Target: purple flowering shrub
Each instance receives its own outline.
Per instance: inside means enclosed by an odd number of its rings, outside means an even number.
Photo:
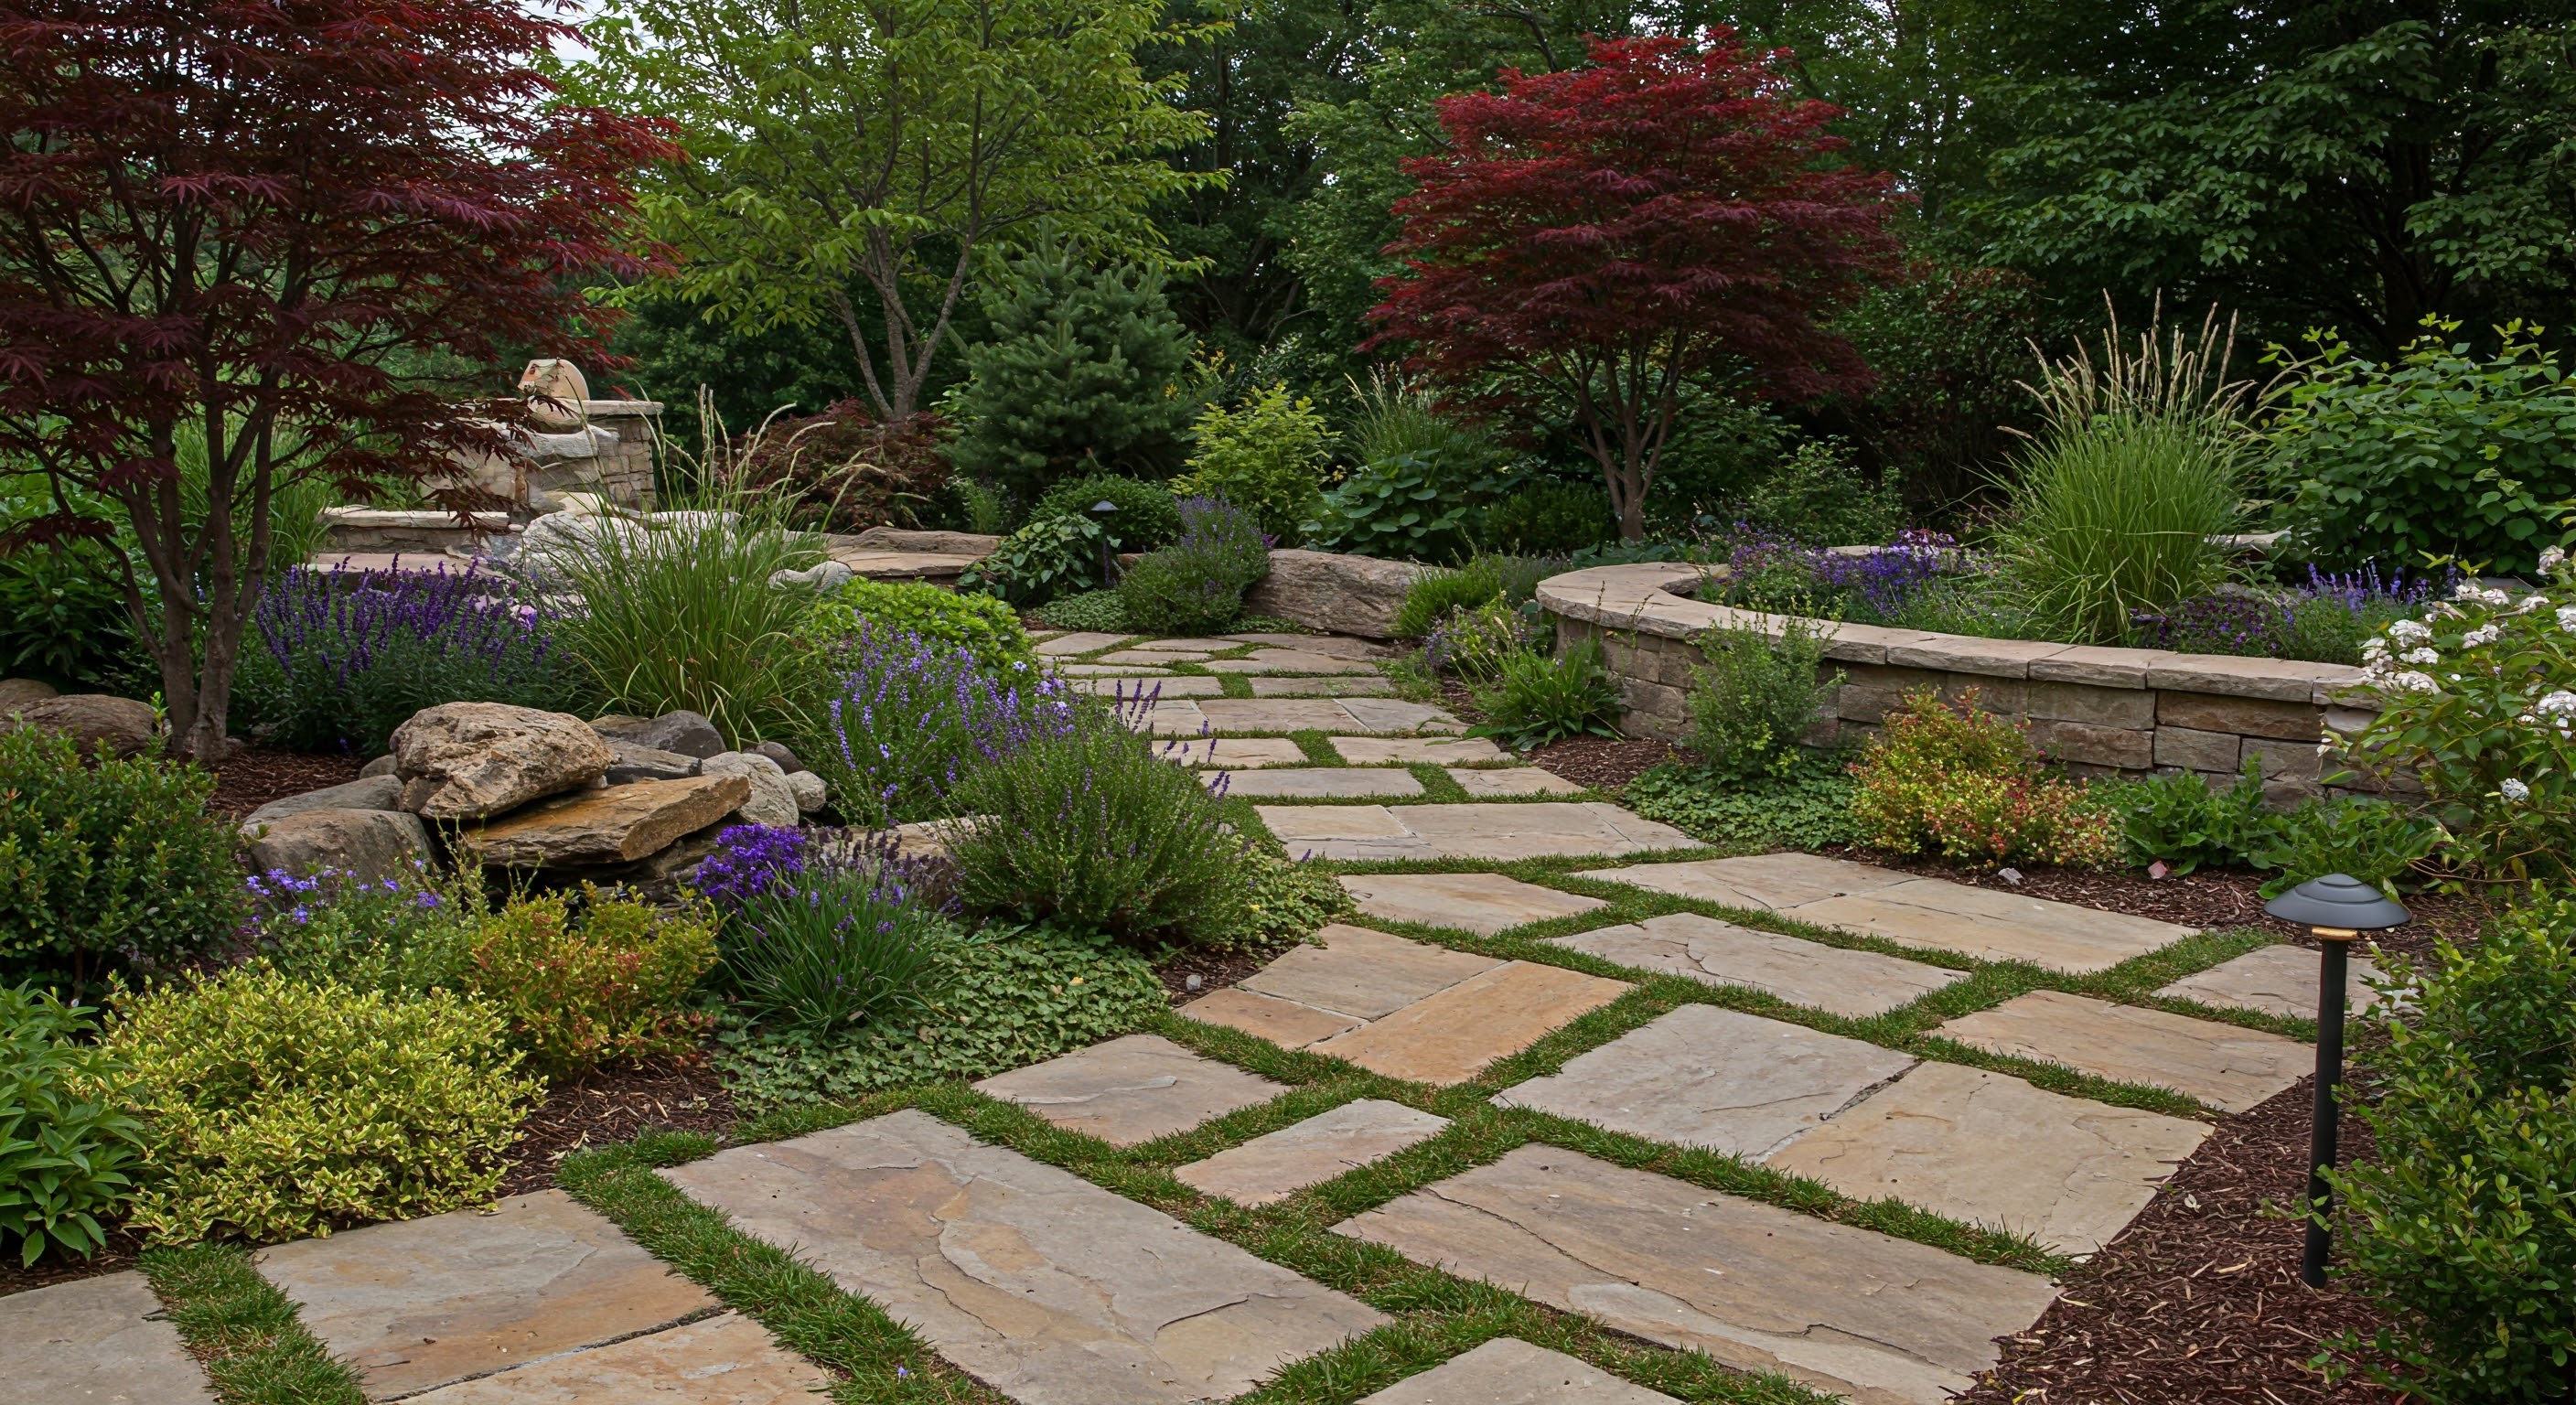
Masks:
[[[1171,635],[1202,635],[1224,630],[1241,614],[1243,593],[1267,574],[1271,538],[1263,533],[1254,516],[1218,498],[1194,497],[1179,500],[1180,534],[1171,544],[1138,559],[1117,586],[1131,626],[1142,632]]]
[[[1032,672],[998,675],[980,668],[973,654],[861,622],[839,654],[848,670],[795,751],[827,782],[840,816],[851,824],[874,828],[958,813],[949,798],[973,764],[1010,754],[1034,737],[1059,733],[1071,724],[1073,695],[1062,682]]]
[[[732,826],[717,833],[714,850],[699,863],[692,883],[696,890],[722,908],[732,909],[776,886],[788,884],[804,872],[807,853],[814,841],[805,828],[745,824]]]
[[[2188,600],[2163,613],[2132,616],[2139,646],[2193,653],[2270,657],[2360,665],[2365,641],[2388,624],[2448,590],[2450,582],[2396,572],[2384,578],[2373,564],[2347,574],[2327,574],[2309,566],[2307,582],[2273,589],[2236,588]]]
[[[234,697],[248,719],[278,745],[300,750],[382,754],[392,730],[421,708],[452,701],[489,701],[552,709],[571,707],[578,695],[581,675],[550,639],[550,618],[543,607],[516,599],[508,583],[473,569],[427,573],[334,569],[291,568],[267,586],[252,616],[253,637],[245,647]]]
[[[394,995],[462,987],[470,947],[480,921],[488,913],[479,874],[469,870],[446,880],[416,860],[410,870],[377,879],[330,868],[305,877],[274,869],[249,876],[242,884],[252,912],[242,934],[259,959],[296,979]]]
[[[821,1035],[922,1006],[936,989],[939,962],[959,937],[935,891],[939,880],[929,865],[899,857],[890,836],[808,837],[791,850],[773,840],[781,831],[746,826],[727,831],[719,905],[730,910],[720,938],[720,955],[736,998],[761,1024]],[[703,864],[700,891],[711,891]]]
[[[1830,616],[1861,623],[1907,624],[1936,586],[1978,573],[1976,561],[1949,535],[1915,528],[1899,533],[1893,545],[1865,550],[1821,550],[1804,547],[1793,539],[1739,523],[1728,539],[1728,575],[1714,594],[1720,602],[1764,610]]]

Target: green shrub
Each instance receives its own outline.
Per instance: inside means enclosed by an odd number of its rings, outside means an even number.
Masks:
[[[2370,797],[2342,796],[2313,801],[2274,820],[2267,841],[2253,856],[2254,866],[2277,871],[2260,889],[2269,898],[2314,878],[2340,873],[2370,882],[2393,894],[2399,878],[2433,855],[2444,835],[2436,825],[2400,805]]]
[[[2259,760],[2249,758],[2239,779],[2225,789],[2214,789],[2195,772],[2179,771],[2127,781],[2097,782],[2096,793],[2121,817],[2127,861],[2140,867],[2162,861],[2174,875],[2187,875],[2204,866],[2251,866],[2257,852],[2272,842],[2279,819],[2266,809]]]
[[[1806,440],[1757,481],[1737,507],[1740,520],[1816,547],[1890,544],[1906,523],[1900,492],[1892,480],[1871,483],[1851,462],[1845,445],[1838,439]]]
[[[1099,522],[1088,517],[1061,514],[1034,518],[1001,540],[994,551],[962,572],[958,585],[959,592],[980,591],[1022,608],[1040,606],[1068,592],[1087,591],[1101,587],[1102,551],[1108,540]]]
[[[1117,551],[1146,552],[1166,545],[1179,535],[1182,527],[1175,491],[1167,484],[1108,474],[1094,474],[1058,482],[1045,491],[1030,511],[1030,520],[1067,515],[1100,520]],[[1092,511],[1102,501],[1111,502],[1116,510],[1103,519]]]
[[[646,903],[586,886],[579,910],[561,893],[515,897],[481,923],[468,956],[467,988],[505,1014],[513,1037],[540,1070],[569,1073],[607,1062],[685,1053],[695,1048],[707,1022],[682,1005],[717,959],[714,913],[699,903],[668,914]]]
[[[1477,556],[1458,569],[1424,567],[1416,572],[1392,625],[1396,637],[1418,639],[1426,637],[1455,611],[1473,610],[1503,596],[1503,585],[1493,557]]]
[[[2561,372],[2556,353],[2539,345],[2540,328],[2509,322],[2493,355],[2482,358],[2465,342],[2446,343],[2461,324],[2428,316],[2425,334],[2410,342],[2393,365],[2359,356],[2333,333],[2311,334],[2313,356],[2290,367],[2300,373],[2268,433],[2269,466],[2296,546],[2329,565],[2411,566],[2428,558],[2459,560],[2496,575],[2529,574],[2542,550],[2567,538],[2549,524],[2564,517],[2563,502],[2576,496],[2576,381]]]
[[[1699,641],[1704,662],[1694,668],[1688,699],[1694,721],[1689,743],[1717,773],[1744,779],[1797,759],[1800,740],[1817,719],[1826,694],[1841,685],[1842,673],[1819,677],[1831,631],[1796,613],[1784,617],[1778,638],[1751,626],[1718,626],[1705,631]]]
[[[1135,1030],[1169,1007],[1163,987],[1146,961],[1087,934],[988,926],[973,939],[942,947],[936,973],[924,983],[937,992],[917,1018],[868,1025],[827,1036],[791,1030],[756,1030],[739,1018],[728,1018],[718,1035],[718,1061],[739,1108],[754,1113],[818,1102],[850,1103],[871,1093],[908,1085],[985,1077],[1040,1061]]]
[[[1546,640],[1545,629],[1499,596],[1471,609],[1452,611],[1426,637],[1422,658],[1431,670],[1473,683],[1491,683],[1499,678],[1508,662],[1519,656],[1534,654]]]
[[[1356,900],[1333,872],[1317,862],[1290,859],[1272,848],[1256,844],[1245,849],[1243,860],[1247,895],[1242,926],[1234,940],[1216,939],[1211,944],[1256,949],[1302,940],[1324,927],[1356,915]]]
[[[1602,650],[1598,637],[1586,636],[1553,656],[1532,649],[1503,654],[1492,683],[1475,689],[1472,696],[1487,720],[1473,734],[1503,738],[1508,746],[1522,750],[1579,735],[1617,736],[1614,724],[1623,709],[1618,688],[1602,666]]]
[[[2121,833],[2116,815],[2081,785],[2045,772],[2022,724],[1983,710],[1972,687],[1953,706],[1931,690],[1908,694],[1855,764],[1852,814],[1867,843],[1902,854],[1930,854],[1976,867],[2030,861],[2085,868],[2112,867],[2120,857]]]
[[[1334,437],[1307,397],[1292,398],[1283,382],[1252,390],[1235,410],[1212,405],[1201,413],[1193,428],[1196,445],[1187,474],[1175,483],[1175,491],[1223,499],[1256,516],[1261,529],[1285,545],[1294,545],[1300,525],[1314,516]]]
[[[873,630],[909,633],[927,642],[962,650],[989,671],[1010,672],[1014,665],[1034,665],[1035,653],[1018,616],[1004,602],[988,595],[952,592],[921,582],[881,582],[857,578],[822,600],[801,627],[805,636],[835,656],[848,648],[863,622]]]
[[[130,1067],[129,1102],[151,1131],[153,1177],[138,1191],[131,1223],[165,1240],[188,1241],[224,1232],[272,1243],[364,1223],[432,1214],[487,1203],[505,1171],[505,1157],[543,1084],[519,1074],[501,1013],[481,1001],[447,992],[407,998],[301,982],[276,971],[249,966],[198,984],[166,987],[120,1000],[103,1046]]]
[[[110,965],[130,960],[159,965],[187,959],[230,935],[244,912],[232,827],[204,811],[215,778],[201,769],[152,757],[83,759],[73,741],[57,732],[24,727],[0,731],[0,972],[64,971],[83,982]]]
[[[740,465],[744,480],[788,501],[789,521],[820,532],[854,533],[876,526],[923,527],[951,481],[952,469],[943,447],[947,427],[937,414],[922,412],[891,422],[880,421],[865,402],[851,397],[831,404],[817,416],[772,422],[750,437]]]
[[[1441,463],[1429,452],[1408,452],[1366,463],[1324,494],[1316,517],[1300,526],[1299,536],[1315,549],[1384,558],[1423,561],[1453,560],[1464,554],[1470,507],[1459,494],[1446,491]]]
[[[1508,553],[1547,554],[1570,552],[1618,537],[1618,524],[1599,485],[1577,484],[1555,479],[1542,479],[1520,487],[1485,509],[1479,534],[1485,548]]]
[[[1193,772],[1163,759],[1156,744],[1130,730],[1106,707],[1085,706],[1062,733],[1034,738],[1023,747],[968,774],[957,791],[957,812],[980,817],[951,843],[959,898],[967,910],[1018,921],[1046,921],[1126,938],[1215,939],[1240,928],[1244,900],[1241,840],[1228,831],[1217,803]]]
[[[120,1091],[129,1074],[119,1057],[89,1041],[96,1028],[88,1009],[22,986],[0,988],[0,1247],[16,1239],[22,1265],[33,1264],[51,1246],[88,1258],[104,1243],[103,1218],[113,1219],[130,1199],[146,1142],[144,1125],[122,1108]]]
[[[470,946],[488,911],[480,871],[469,867],[447,882],[418,865],[415,872],[370,882],[332,869],[302,877],[274,870],[247,880],[255,909],[247,934],[251,947],[272,967],[302,981],[398,995],[463,985]]]
[[[1668,764],[1647,770],[1624,788],[1621,801],[1642,817],[1670,824],[1705,842],[1747,849],[1815,849],[1856,842],[1861,836],[1851,814],[1852,781],[1839,754],[1801,746],[1755,777],[1738,779],[1708,770]]]
[[[2567,1169],[2576,1162],[2576,906],[2565,893],[2541,889],[2468,952],[2444,939],[2421,977],[2403,960],[2389,961],[2385,985],[2407,999],[2381,1006],[2388,1042],[2363,1041],[2353,1083],[2376,1094],[2357,1109],[2374,1134],[2378,1159],[2357,1159],[2332,1177],[2348,1286],[2376,1302],[2393,1321],[2366,1344],[2348,1338],[2340,1345],[2371,1375],[2411,1398],[2448,1405],[2565,1401],[2576,1344],[2576,1186]]]
[[[1059,598],[1032,610],[1030,615],[1044,626],[1055,630],[1112,633],[1129,633],[1135,631],[1118,591],[1114,588],[1079,592]]]
[[[1206,636],[1228,629],[1241,614],[1243,594],[1269,571],[1269,546],[1250,513],[1220,499],[1194,498],[1182,502],[1184,531],[1171,545],[1138,559],[1117,586],[1129,621],[1139,631],[1174,636]]]
[[[867,853],[840,858],[818,857],[745,899],[726,922],[723,961],[739,1002],[768,1024],[820,1034],[918,1012],[933,993],[941,953],[956,939],[953,927],[936,908],[925,903],[911,874],[884,854]]]
[[[66,541],[0,552],[0,677],[36,677],[68,689],[127,693],[143,681],[136,661],[142,656],[129,611],[106,548],[92,542]],[[10,502],[0,498],[0,533],[14,526]]]

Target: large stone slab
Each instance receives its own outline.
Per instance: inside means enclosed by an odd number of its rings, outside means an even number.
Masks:
[[[1875,866],[1799,853],[1776,853],[1684,863],[1638,865],[1583,873],[1582,877],[1625,883],[1676,896],[1745,909],[1785,909],[1827,898],[1874,891],[1910,880],[1911,875]]]
[[[1318,798],[1418,797],[1424,793],[1421,782],[1408,771],[1383,767],[1307,767],[1273,769],[1242,774],[1211,772],[1202,778],[1213,787],[1220,775],[1226,777],[1227,794],[1255,798]]]
[[[1098,652],[1126,642],[1132,636],[1093,632],[1078,632],[1056,636],[1035,646],[1035,652],[1041,656],[1053,658],[1068,658]]]
[[[377,775],[284,797],[259,807],[242,818],[244,826],[274,821],[296,814],[326,810],[392,811],[397,809],[403,784],[393,775]]]
[[[833,1376],[774,1343],[759,1323],[737,1313],[727,1313],[621,1341],[549,1358],[497,1374],[445,1386],[409,1399],[421,1405],[632,1405],[659,1399],[696,1405],[811,1405],[832,1384]]]
[[[1707,1148],[1759,1161],[1787,1140],[1830,1119],[1869,1091],[1913,1067],[1916,1058],[1872,1044],[1736,1011],[1696,1004],[1679,1007],[1610,1043],[1577,1056],[1554,1075],[1528,1080],[1496,1096],[1494,1102],[1564,1117],[1667,1143]]]
[[[1874,952],[1842,949],[1776,933],[1758,931],[1696,914],[1673,914],[1548,940],[1552,944],[1637,968],[1680,975],[1712,985],[1739,985],[1761,990],[1782,1000],[1853,1018],[1868,1018],[1902,1006],[1969,974]]]
[[[1159,747],[1158,754],[1178,764],[1199,768],[1218,767],[1237,770],[1284,766],[1301,767],[1309,764],[1306,755],[1296,742],[1287,738],[1252,737],[1248,738],[1209,738],[1169,742]]]
[[[1175,1170],[1177,1179],[1205,1193],[1252,1206],[1274,1203],[1307,1186],[1331,1180],[1443,1132],[1449,1119],[1382,1099],[1362,1099],[1318,1115]]]
[[[1953,1064],[1927,1063],[1826,1124],[1793,1140],[1768,1161],[1774,1169],[1815,1178],[1856,1199],[1895,1198],[1951,1218],[2025,1234],[2060,1252],[2089,1255],[2116,1235],[2152,1197],[2156,1186],[2206,1138],[2206,1124],[2049,1093],[2017,1078]]]
[[[1254,806],[1263,825],[1281,841],[1291,857],[1342,860],[1429,860],[1444,857],[1430,842],[1414,835],[1388,806],[1364,805],[1294,807]]]
[[[2315,1051],[2309,1046],[2278,1035],[2055,991],[2036,991],[1947,1022],[1934,1033],[1989,1052],[2058,1064],[2106,1079],[2169,1088],[2230,1113],[2247,1110],[2290,1086],[2314,1068]]]
[[[1351,726],[1351,719],[1340,699],[1209,699],[1198,705],[1209,726],[1219,731],[1264,731],[1331,730]]]
[[[1696,846],[1697,841],[1675,829],[1603,802],[1470,803],[1463,804],[1282,809],[1257,806],[1261,821],[1296,855],[1338,860],[1402,858],[1457,858],[1496,861],[1552,856],[1616,855]]]
[[[1249,678],[1254,697],[1318,697],[1385,696],[1394,692],[1391,680],[1381,676],[1263,676]]]
[[[683,836],[714,824],[743,805],[752,794],[752,781],[743,775],[708,775],[670,781],[641,782],[556,797],[458,834],[455,843],[483,863],[497,867],[537,867],[628,862],[656,853]]]
[[[1163,638],[1140,641],[1129,646],[1136,651],[1176,653],[1182,652],[1207,654],[1227,652],[1241,647],[1241,641],[1221,638]]]
[[[1270,571],[1246,591],[1245,606],[1249,612],[1314,628],[1341,631],[1383,639],[1393,636],[1393,622],[1419,569],[1411,563],[1351,555],[1284,548],[1270,553]]]
[[[403,785],[401,805],[431,821],[479,819],[501,814],[529,801],[584,785],[603,777],[616,756],[605,741],[585,721],[567,714],[487,702],[456,702],[423,709],[394,730],[390,744]]]
[[[502,1198],[490,1213],[463,1211],[367,1227],[263,1249],[254,1259],[263,1274],[299,1305],[301,1320],[329,1349],[359,1369],[369,1399],[390,1399],[559,1353],[656,1330],[719,1306],[713,1298],[629,1241],[610,1222],[555,1190]]]
[[[1338,753],[1352,764],[1423,763],[1446,765],[1467,765],[1508,761],[1510,756],[1489,738],[1436,738],[1337,736],[1328,738]]]
[[[1053,666],[1052,672],[1067,678],[1168,678],[1176,676],[1168,668],[1139,665],[1125,665],[1094,663],[1060,663]]]
[[[1570,1356],[1506,1337],[1492,1339],[1438,1366],[1364,1398],[1358,1405],[1679,1405],[1673,1398],[1610,1374]]]
[[[729,1215],[737,1228],[786,1248],[923,1335],[945,1358],[1024,1405],[1177,1405],[1238,1395],[1286,1365],[1379,1326],[1387,1319],[1371,1308],[1063,1171],[984,1143],[915,1109],[788,1141],[736,1148],[662,1173],[688,1195]]]
[[[1580,794],[1587,787],[1536,767],[1511,767],[1505,768],[1451,769],[1446,774],[1472,797],[1499,797]]]
[[[1131,1146],[1194,1127],[1217,1116],[1264,1102],[1284,1090],[1278,1085],[1228,1065],[1195,1054],[1157,1035],[1125,1036],[975,1083],[978,1092],[1020,1105],[1059,1126],[1092,1135],[1119,1146]]]
[[[2159,988],[2158,995],[2224,1008],[2237,1008],[2294,1018],[2316,1019],[2321,987],[2321,954],[2315,949],[2284,943],[2263,947]],[[2378,993],[2366,984],[2379,976],[2375,964],[2365,957],[2349,957],[2345,1007],[2349,1013],[2358,1013],[2378,1003]]]
[[[1271,632],[1250,632],[1224,636],[1232,644],[1256,644],[1296,649],[1342,659],[1369,660],[1390,656],[1395,650],[1360,638],[1344,635],[1295,634]]]
[[[1991,961],[2023,961],[2070,974],[2096,973],[2194,934],[2195,928],[1933,879],[1914,878],[1872,892],[1800,904],[1788,910],[1798,919],[1852,933],[1880,937],[1906,946],[1943,950]]]
[[[1298,649],[1262,648],[1242,658],[1213,661],[1207,666],[1214,672],[1268,675],[1296,675],[1375,674],[1376,670],[1373,664]]]
[[[1268,995],[1231,987],[1208,994],[1178,1009],[1179,1014],[1202,1022],[1232,1028],[1290,1049],[1302,1048],[1359,1026],[1362,1020]]]
[[[1352,1031],[1312,1046],[1313,1051],[1338,1057],[1388,1077],[1442,1085],[1466,1081],[1488,1063],[1521,1050],[1567,1022],[1624,994],[1630,987],[1623,983],[1548,966],[1515,961],[1466,980]]]
[[[1565,893],[1497,874],[1406,874],[1398,875],[1344,875],[1340,881],[1358,902],[1361,913],[1382,919],[1456,928],[1486,936],[1531,922],[1575,915],[1608,905],[1603,900]]]
[[[1100,655],[1097,662],[1114,665],[1132,665],[1155,666],[1177,662],[1200,662],[1211,657],[1209,653],[1186,651],[1153,651],[1131,648]]]
[[[1340,700],[1350,719],[1352,731],[1382,735],[1410,733],[1425,734],[1454,734],[1466,731],[1465,725],[1444,709],[1428,704],[1393,698],[1352,697]]]
[[[140,1272],[126,1271],[0,1296],[0,1378],[7,1400],[44,1405],[213,1405],[214,1398],[203,1374]]]
[[[1527,1145],[1488,1165],[1430,1186],[1338,1225],[1337,1232],[1393,1248],[1410,1259],[1513,1289],[1541,1303],[1668,1346],[1700,1350],[1741,1369],[1778,1371],[1866,1405],[1940,1405],[1996,1360],[1993,1337],[2022,1331],[2048,1306],[2055,1288],[2039,1276],[1970,1262],[1935,1248],[1817,1219],[1542,1145]]]
[[[1315,934],[1321,945],[1299,945],[1237,983],[1237,988],[1364,1020],[1376,1019],[1504,964],[1499,960],[1409,940],[1346,924],[1331,924]]]

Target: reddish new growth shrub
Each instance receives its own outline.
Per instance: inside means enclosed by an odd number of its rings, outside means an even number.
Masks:
[[[517,1042],[541,1071],[563,1074],[610,1062],[687,1053],[695,1048],[709,1021],[682,1007],[689,994],[716,961],[715,914],[697,901],[675,913],[586,885],[579,912],[564,893],[517,898],[484,921],[471,952],[467,983],[473,993],[500,1007]]]
[[[2014,860],[2091,868],[2116,866],[2121,856],[2121,832],[2115,812],[2092,797],[2080,783],[2048,773],[2022,722],[1981,710],[1978,690],[1971,688],[1953,705],[1929,689],[1908,694],[1854,766],[1853,811],[1867,844],[1905,854],[1933,854],[1950,861],[1983,868]]]
[[[878,525],[915,526],[953,473],[943,447],[945,421],[928,411],[881,423],[859,400],[845,398],[816,416],[771,424],[747,446],[742,466],[750,482],[787,491],[794,495],[793,519],[799,526],[831,532],[854,532]]]

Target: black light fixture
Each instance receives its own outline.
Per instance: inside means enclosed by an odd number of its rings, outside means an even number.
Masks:
[[[1102,500],[1092,505],[1087,511],[1101,524],[1102,532],[1100,548],[1101,558],[1101,580],[1104,588],[1117,585],[1115,552],[1113,542],[1108,533],[1109,518],[1118,510],[1114,501]]]
[[[2319,938],[2322,949],[2308,1219],[2301,1277],[2309,1287],[2324,1287],[2330,1238],[2331,1191],[2323,1174],[2336,1164],[2339,1123],[2336,1089],[2341,1082],[2349,947],[2361,932],[2393,928],[2411,920],[2410,912],[2373,885],[2340,872],[2309,880],[2265,904],[2267,915],[2308,927]]]

